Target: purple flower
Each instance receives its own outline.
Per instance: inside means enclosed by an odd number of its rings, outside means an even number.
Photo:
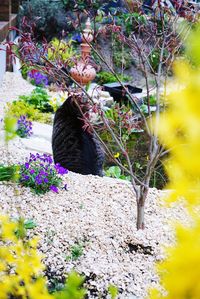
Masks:
[[[68,173],[68,170],[61,166],[60,165],[58,162],[55,166],[55,168],[58,174],[63,175]]]
[[[25,168],[28,169],[29,169],[29,165],[30,166],[28,162],[25,163]]]
[[[25,175],[24,178],[26,181],[29,180],[29,176],[27,175]]]
[[[40,175],[45,175],[45,171],[43,169],[41,170],[40,171]],[[40,163],[40,165],[41,165],[41,164]],[[43,166],[43,165],[42,164],[42,166]]]
[[[37,184],[39,185],[42,184],[42,180],[40,176],[38,174],[35,178],[36,185]]]
[[[72,40],[78,42],[78,43],[82,42],[82,38],[80,33],[77,33],[72,36]]]
[[[50,190],[56,193],[58,193],[58,189],[55,185],[51,185],[50,188]]]
[[[47,86],[49,84],[48,79],[49,78],[45,75],[44,75],[38,71],[34,70],[33,70],[29,72],[28,73],[28,77],[33,80],[34,84],[36,85],[40,85]]]
[[[21,170],[20,174],[21,176],[20,180],[23,185],[31,188],[38,194],[43,194],[48,191],[52,191],[58,194],[60,184],[62,179],[57,174],[64,174],[68,172],[66,169],[59,164],[53,165],[51,164],[53,161],[51,156],[46,154],[38,154],[40,153],[31,154],[31,152],[28,160],[27,158],[25,163],[21,165]],[[67,190],[67,185],[64,185],[63,189]]]
[[[17,129],[16,133],[22,138],[28,137],[32,135],[33,134],[32,129],[32,123],[27,119],[25,115],[21,115],[17,122]]]

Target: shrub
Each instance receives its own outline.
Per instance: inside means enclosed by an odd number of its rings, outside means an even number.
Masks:
[[[35,34],[38,39],[45,37],[50,40],[54,37],[62,35],[62,30],[68,31],[69,27],[66,18],[66,13],[63,4],[61,0],[56,1],[46,0],[24,0],[20,7],[18,18],[18,22],[20,27],[22,27],[24,16],[28,20],[29,24],[35,23]]]
[[[131,66],[133,60],[131,54],[130,56],[130,51],[126,50],[119,49],[115,51],[113,57],[113,62],[116,68],[122,68],[123,66],[123,69],[129,69]]]
[[[137,33],[140,30],[147,24],[146,17],[143,15],[137,12],[132,12],[134,13],[125,13],[127,14],[122,13],[118,15],[117,19],[117,23],[122,26],[123,26],[125,34],[128,36],[133,32]]]
[[[37,121],[43,123],[47,123],[51,124],[52,122],[52,117],[51,113],[43,113],[21,100],[17,101],[13,101],[12,103],[7,103],[6,109],[6,113],[7,113],[11,116],[9,117],[13,117],[17,119],[22,115],[26,115],[27,118],[31,121]]]
[[[44,89],[40,87],[36,87],[31,93],[30,95],[26,96],[25,95],[18,97],[26,103],[41,111],[42,112],[52,112],[53,110],[53,109],[49,103],[50,98],[48,94],[45,89]]]
[[[0,237],[1,241],[0,260],[0,298],[3,299],[11,298],[36,299],[63,299],[61,298],[70,299],[84,299],[86,292],[86,290],[82,288],[84,278],[74,272],[69,273],[64,289],[62,291],[49,294],[46,284],[46,279],[41,275],[45,268],[42,262],[42,256],[37,252],[38,240],[35,238],[25,238],[23,234],[16,234],[21,228],[22,222],[11,221],[8,216],[0,216]]]
[[[32,129],[32,122],[28,120],[26,116],[24,115],[20,116],[20,117],[17,122],[17,132],[16,130],[17,135],[21,137],[22,138],[30,137],[33,134]]]
[[[72,66],[72,58],[75,58],[76,54],[73,47],[72,41],[67,42],[63,40],[59,40],[55,38],[50,42],[50,46],[48,49],[48,59],[51,61],[55,61],[59,59],[66,63],[70,66]]]
[[[103,85],[103,84],[117,82],[117,80],[115,76],[111,73],[106,71],[102,71],[98,73],[96,79],[98,84]],[[117,74],[120,80],[123,81],[131,81],[132,79],[132,77],[125,75]]]
[[[27,161],[23,164],[21,164],[20,171],[19,175],[20,175],[19,182],[24,186],[29,187],[37,194],[43,194],[49,191],[54,191],[52,192],[58,193],[58,188],[62,181],[61,176],[69,172],[66,169],[60,166],[59,164],[53,165],[53,161],[51,156],[46,154],[41,155],[37,153],[36,155],[30,153],[30,158],[25,160]]]

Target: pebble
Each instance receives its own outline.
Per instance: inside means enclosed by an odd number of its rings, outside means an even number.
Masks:
[[[168,193],[154,188],[149,190],[145,213],[146,227],[144,231],[136,231],[136,203],[131,186],[128,182],[115,179],[98,177],[90,175],[86,176],[70,172],[64,177],[64,181],[69,187],[69,191],[61,190],[56,195],[50,192],[38,197],[27,188],[6,184],[0,184],[0,213],[6,213],[15,217],[22,216],[26,219],[32,219],[37,223],[37,227],[29,232],[30,236],[36,234],[40,237],[39,250],[45,254],[44,263],[58,278],[62,278],[73,269],[91,278],[87,282],[87,287],[97,291],[97,295],[89,295],[89,299],[98,298],[98,292],[104,294],[109,284],[114,283],[120,290],[119,298],[142,299],[147,296],[148,288],[152,286],[159,288],[159,280],[155,270],[155,262],[165,257],[163,247],[174,244],[175,240],[174,232],[170,224],[171,220],[176,220],[189,224],[189,217],[182,202],[173,204],[170,208],[160,204],[164,195]],[[24,147],[19,137],[10,142],[6,150],[4,143],[0,142],[1,163],[16,163],[24,161],[29,155],[29,151]],[[76,244],[82,244],[85,253],[75,261],[68,261],[65,257],[71,254],[71,248]],[[130,252],[128,243],[152,247],[152,254],[145,254],[142,249]],[[19,89],[11,97],[11,93],[4,97],[6,101],[12,99],[21,92],[28,91],[33,86],[27,86],[24,82],[19,84]],[[5,83],[0,93],[0,100],[2,100],[2,93],[12,88]],[[6,74],[8,78],[13,78],[10,74]]]

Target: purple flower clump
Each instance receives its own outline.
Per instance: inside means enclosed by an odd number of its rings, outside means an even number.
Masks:
[[[38,86],[48,86],[49,82],[48,81],[48,77],[45,75],[44,75],[38,71],[36,70],[32,70],[28,72],[28,77],[31,79],[32,83]]]
[[[32,129],[32,122],[28,120],[26,116],[25,115],[21,115],[17,122],[17,132],[16,130],[17,135],[18,135],[22,138],[30,137],[33,134]]]
[[[61,176],[68,173],[68,170],[64,168],[58,164],[54,165],[53,160],[51,156],[47,154],[33,154],[31,153],[29,158],[27,158],[25,163],[21,164],[20,171],[20,181],[22,185],[32,188],[37,194],[43,194],[48,191],[52,191],[58,194],[58,188],[62,182]],[[64,189],[67,190],[67,187]]]

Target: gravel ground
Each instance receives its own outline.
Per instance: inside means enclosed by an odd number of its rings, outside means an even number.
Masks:
[[[10,72],[6,72],[4,78],[2,85],[0,88],[0,115],[4,114],[3,113],[3,108],[6,102],[12,101],[18,99],[18,96],[31,93],[31,92],[35,87],[30,83],[22,78],[20,74],[18,74]]]
[[[183,222],[187,220],[184,207],[180,204],[167,208],[159,204],[164,193],[155,189],[150,189],[146,209],[146,227],[144,231],[137,231],[135,227],[136,217],[136,208],[134,196],[129,183],[119,180],[98,177],[90,175],[84,176],[70,172],[64,178],[64,183],[68,183],[68,191],[61,190],[58,195],[50,192],[41,196],[34,195],[29,189],[16,187],[8,185],[0,185],[0,213],[9,213],[12,217],[23,216],[27,219],[34,219],[37,225],[32,233],[40,235],[40,249],[46,256],[44,261],[47,266],[49,278],[56,277],[62,281],[66,273],[72,269],[84,274],[87,278],[87,286],[90,290],[89,298],[98,298],[98,292],[105,298],[108,285],[112,283],[119,287],[120,293],[119,298],[144,298],[149,285],[158,285],[158,278],[154,270],[155,261],[161,260],[164,256],[162,246],[174,244],[174,234],[169,224],[171,220],[177,219]],[[7,152],[1,143],[0,150],[3,161],[19,162],[30,154],[22,148],[19,138],[10,144]],[[83,246],[83,254],[75,261],[65,258],[70,255],[72,247],[76,244]]]
[[[162,198],[165,193],[154,189],[150,189],[146,206],[146,227],[144,231],[137,231],[135,226],[136,220],[136,207],[134,195],[129,183],[120,180],[93,176],[84,176],[70,172],[64,178],[64,183],[68,183],[68,191],[62,190],[57,194],[50,192],[41,196],[36,196],[28,189],[10,185],[0,184],[0,213],[7,213],[14,217],[22,216],[28,219],[34,219],[38,226],[30,234],[38,234],[40,238],[40,244],[39,248],[46,256],[44,260],[47,267],[47,274],[49,278],[56,278],[61,281],[66,274],[72,269],[84,274],[87,280],[86,284],[89,289],[88,298],[102,298],[106,298],[106,291],[109,284],[114,284],[119,287],[120,294],[118,298],[134,298],[141,299],[145,297],[149,286],[159,286],[158,278],[154,270],[155,262],[164,258],[163,246],[170,245],[175,242],[173,231],[170,225],[170,221],[179,220],[187,223],[188,217],[184,207],[181,203],[168,207],[161,206]],[[15,99],[20,94],[29,93],[34,87],[15,74],[7,73],[0,94],[1,103]],[[29,155],[29,151],[25,149],[20,139],[16,138],[6,149],[1,139],[0,142],[1,163],[17,163],[24,160]],[[68,258],[71,254],[74,244],[79,244],[83,249],[83,254],[75,261]],[[2,116],[0,109],[0,119]]]

